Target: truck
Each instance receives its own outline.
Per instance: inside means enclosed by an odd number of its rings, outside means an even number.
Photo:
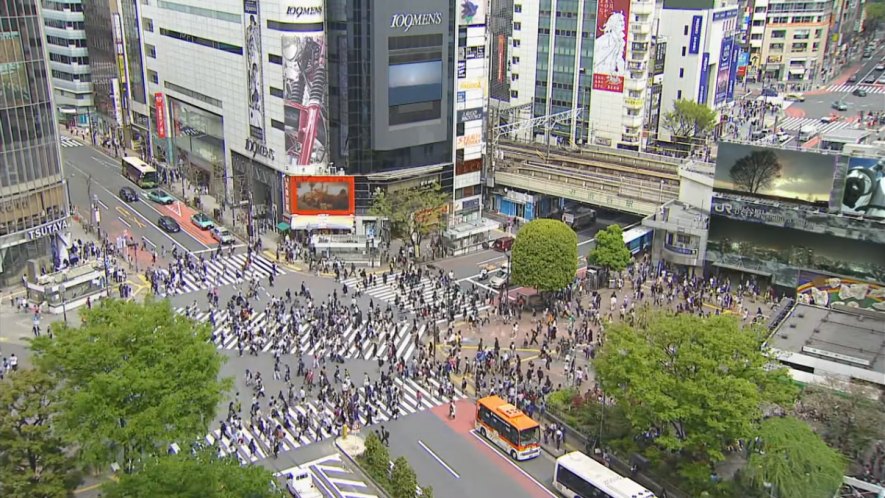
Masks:
[[[804,125],[800,128],[798,137],[800,141],[804,142],[809,140],[815,136],[819,133],[819,131],[816,126],[809,124],[808,125]]]

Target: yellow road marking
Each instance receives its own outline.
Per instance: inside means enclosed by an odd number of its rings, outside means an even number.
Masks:
[[[137,226],[140,228],[145,228],[146,225],[143,222],[122,206],[116,206],[116,209],[120,215],[128,221],[128,222]]]

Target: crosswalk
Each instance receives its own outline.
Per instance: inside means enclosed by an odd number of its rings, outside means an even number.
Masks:
[[[451,399],[458,400],[466,398],[465,394],[456,388],[451,398],[439,394],[443,389],[438,380],[430,378],[420,383],[410,378],[397,378],[393,381],[399,388],[401,393],[396,413],[381,402],[373,401],[369,402],[375,412],[372,422],[376,424],[385,422],[401,416],[409,415],[448,403]],[[273,443],[271,437],[248,423],[244,423],[239,433],[242,438],[242,443],[223,435],[220,427],[206,435],[205,442],[209,445],[217,448],[221,457],[234,455],[244,464],[255,463],[273,455]],[[332,428],[318,423],[310,422],[302,431],[285,422],[281,413],[277,417],[266,415],[264,420],[273,427],[279,426],[282,433],[280,453],[289,451],[333,437],[337,437],[337,428]],[[313,421],[320,417],[334,418],[334,404],[328,398],[324,404],[315,399],[291,405],[287,409],[289,418],[307,417]],[[361,409],[357,416],[361,426],[366,427],[368,421],[365,411]],[[358,387],[361,399],[365,399],[365,391],[363,387]]]
[[[801,117],[786,117],[778,121],[778,127],[788,131],[799,131],[803,126],[810,125],[815,126],[822,135],[838,129],[851,128],[855,126],[856,116],[852,116],[846,119],[841,119],[831,123],[823,123],[820,119]]]
[[[425,274],[414,288],[421,298],[414,301],[407,299],[411,291],[408,285],[404,293],[396,283],[397,272],[387,276],[386,284],[380,276],[376,276],[376,283],[362,290],[364,294],[378,300],[394,305],[399,301],[401,310],[405,312],[416,312],[418,307],[422,306],[422,302],[426,305],[436,304],[447,308],[451,298],[455,297],[457,302],[455,317],[462,317],[463,300],[466,298],[466,294],[458,285],[448,288],[438,284],[438,279],[434,276]],[[361,284],[362,280],[359,276],[346,279],[342,282],[349,288],[355,289]],[[485,310],[488,306],[482,306],[479,311]],[[459,294],[454,294],[456,288]]]
[[[215,258],[205,258],[206,273],[199,275],[195,272],[183,272],[177,284],[169,285],[159,285],[155,292],[161,296],[179,295],[211,288],[240,283],[248,279],[266,279],[275,272],[276,276],[286,274],[284,270],[261,255],[252,254],[252,263],[250,269],[244,272],[243,269],[248,253],[242,252],[232,255],[222,256]],[[158,269],[161,280],[167,280],[169,276],[167,269]]]
[[[85,145],[80,141],[70,137],[64,136],[60,136],[60,143],[61,147],[77,147]]]
[[[314,484],[331,496],[343,498],[377,498],[366,482],[346,466],[340,454],[335,453],[300,465],[282,470],[276,473],[277,476],[287,480],[289,475],[307,470],[312,477]]]
[[[336,333],[312,322],[289,326],[295,331],[283,334],[278,331],[276,318],[265,311],[258,311],[250,316],[245,326],[240,328],[239,335],[232,330],[231,317],[226,308],[215,312],[199,311],[192,315],[194,320],[213,323],[212,341],[219,349],[232,350],[238,349],[245,337],[252,337],[261,353],[278,350],[283,354],[333,355],[351,359],[355,358],[373,360],[380,358],[389,358],[392,352],[395,358],[407,361],[415,354],[422,339],[430,333],[428,324],[407,320],[382,327],[377,327],[366,322],[349,324],[343,327],[343,332]],[[175,310],[183,315],[187,313],[187,307],[180,307]]]
[[[885,94],[885,85],[869,84],[860,83],[860,84],[829,85],[826,90],[831,93],[850,93],[859,88],[865,90],[870,94]]]

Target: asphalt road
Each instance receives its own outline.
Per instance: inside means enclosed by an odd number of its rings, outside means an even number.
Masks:
[[[182,232],[168,234],[157,227],[157,221],[161,215],[175,214],[173,208],[153,203],[145,197],[146,193],[122,176],[120,160],[108,156],[89,146],[63,147],[62,152],[66,175],[69,180],[71,200],[83,217],[88,219],[90,208],[89,194],[96,198],[100,214],[100,227],[107,232],[112,240],[125,233],[133,237],[139,243],[144,239],[148,247],[164,247],[170,251],[174,247],[191,252],[212,249],[215,244],[209,244],[193,235],[188,231],[191,227],[182,226]],[[119,189],[125,186],[135,188],[141,197],[139,201],[128,203],[119,198]],[[140,262],[144,261],[150,255],[142,254],[139,258]]]
[[[875,66],[885,57],[885,46],[874,52],[872,58],[862,60],[860,69],[856,73],[859,80],[855,83],[848,83],[837,88],[841,91],[835,91],[824,94],[812,95],[806,95],[806,102],[794,102],[791,107],[802,110],[807,118],[820,118],[835,112],[843,117],[855,117],[860,112],[878,112],[885,111],[885,85],[867,85],[861,83],[869,76],[875,76],[878,80],[885,72],[875,70]],[[868,95],[864,97],[853,96],[851,92],[858,85],[862,88],[868,88]],[[848,111],[837,111],[832,108],[832,104],[837,101],[843,101],[848,107]],[[879,93],[869,88],[877,88]]]

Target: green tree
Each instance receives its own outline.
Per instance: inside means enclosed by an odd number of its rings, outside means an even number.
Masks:
[[[690,314],[675,314],[642,309],[638,314],[634,325],[616,323],[607,330],[605,343],[593,363],[603,390],[621,406],[635,430],[657,427],[661,432],[655,443],[666,450],[679,451],[694,460],[713,462],[722,460],[724,448],[735,441],[752,438],[765,406],[791,404],[797,390],[784,369],[771,369],[772,359],[763,349],[764,332],[754,327],[741,327],[737,318],[724,315],[705,318]]]
[[[149,299],[142,304],[129,301],[107,300],[89,310],[83,311],[84,324],[76,328],[55,323],[54,340],[44,336],[34,340],[35,364],[60,382],[59,396],[60,412],[53,422],[67,442],[72,444],[83,463],[99,466],[115,462],[129,470],[136,467],[141,457],[164,452],[170,442],[187,443],[205,435],[225,392],[231,384],[229,379],[219,380],[219,373],[223,358],[209,341],[211,331],[208,324],[198,324],[174,312],[168,302]]]
[[[391,476],[391,494],[393,498],[416,498],[418,486],[416,474],[404,457],[400,456],[395,460]]]
[[[377,480],[388,481],[390,456],[387,448],[374,432],[370,432],[365,441],[366,449],[362,456],[371,475]]]
[[[758,150],[747,155],[736,161],[729,170],[729,174],[736,189],[756,194],[767,189],[771,186],[774,180],[780,176],[782,167],[776,154],[770,150]]]
[[[885,3],[881,2],[867,2],[866,4],[865,11],[864,30],[870,32],[875,32],[882,23],[885,22]]]
[[[390,192],[380,190],[375,193],[369,211],[371,215],[386,218],[392,227],[393,235],[407,239],[415,252],[416,256],[420,256],[420,246],[425,237],[441,227],[444,221],[441,210],[451,199],[450,195],[443,192],[439,184],[435,182],[431,185],[397,190]]]
[[[716,124],[716,112],[705,104],[700,104],[691,100],[679,99],[674,102],[674,109],[664,114],[662,118],[662,125],[676,137],[682,141],[693,143],[698,139],[703,139],[712,131]]]
[[[524,225],[519,231],[512,246],[511,265],[511,280],[513,284],[533,288],[540,292],[549,292],[563,289],[574,280],[577,268],[577,237],[574,231],[561,221],[548,219],[536,219]]]
[[[119,481],[110,481],[102,487],[106,498],[266,498],[285,496],[273,483],[275,479],[272,472],[259,465],[242,466],[234,457],[219,458],[211,448],[195,453],[183,452],[174,455],[168,454],[152,457],[136,472],[121,475]]]
[[[8,498],[57,498],[73,496],[73,491],[82,480],[73,457],[65,452],[62,440],[54,433],[50,423],[58,410],[54,397],[56,384],[52,378],[39,370],[28,369],[12,373],[0,383],[0,477],[0,496]]]
[[[615,272],[619,272],[625,269],[631,261],[632,257],[630,250],[626,247],[623,237],[623,231],[619,225],[613,224],[596,233],[595,238],[595,246],[592,251],[588,254],[588,262]]]
[[[760,424],[758,436],[761,440],[761,447],[753,449],[742,475],[756,488],[778,498],[830,498],[834,496],[841,485],[845,469],[845,461],[839,453],[826,445],[811,429],[807,424],[793,417],[768,418]]]

